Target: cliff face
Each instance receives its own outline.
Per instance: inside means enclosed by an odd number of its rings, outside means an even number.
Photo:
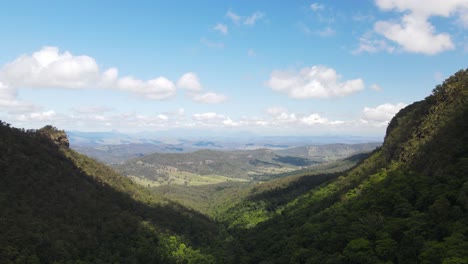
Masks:
[[[38,130],[37,133],[42,136],[49,139],[51,142],[60,147],[64,147],[69,148],[69,141],[67,135],[64,130],[59,130],[52,126],[48,125]]]

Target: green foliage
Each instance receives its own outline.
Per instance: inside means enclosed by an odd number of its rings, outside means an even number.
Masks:
[[[311,170],[318,164],[339,160],[341,166],[345,167],[354,162],[351,160],[341,160],[353,155],[358,153],[367,152],[375,148],[379,144],[375,143],[348,145],[341,144],[304,147],[309,149],[314,156],[294,156],[297,155],[302,155],[303,148],[274,151],[267,149],[263,149],[239,151],[226,151],[202,150],[190,153],[156,153],[128,161],[115,167],[118,171],[124,175],[142,178],[165,184],[181,184],[182,186],[183,181],[171,181],[171,179],[180,178],[180,175],[184,175],[188,182],[195,181],[195,177],[199,175],[204,176],[218,176],[220,175],[231,178],[237,178],[249,180],[268,180],[274,178],[285,176],[284,173],[292,173],[297,175],[296,170],[305,168],[304,172]],[[281,151],[286,151],[287,155],[280,155]],[[219,183],[215,181],[211,181],[206,184]]]
[[[63,132],[50,127],[37,131],[26,131],[12,128],[1,122],[0,127],[0,191],[0,263],[180,263],[184,262],[195,263],[214,258],[210,254],[216,254],[218,226],[203,215],[161,198],[142,188],[116,173],[109,168],[71,150],[56,141],[64,142]],[[185,248],[176,258],[163,242],[168,233],[176,237]]]
[[[327,183],[315,187],[286,203],[278,214],[250,229],[230,229],[242,246],[245,254],[244,263],[351,263],[467,263],[468,225],[468,117],[468,70],[461,70],[435,89],[433,94],[423,101],[415,103],[400,111],[390,123],[383,146],[353,169]],[[265,204],[279,198],[271,197],[261,202]]]

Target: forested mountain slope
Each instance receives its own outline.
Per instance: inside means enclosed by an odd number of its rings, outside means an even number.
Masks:
[[[69,149],[65,133],[49,126],[37,131],[25,131],[9,127],[6,123],[0,124],[0,263],[181,263],[185,261],[192,263],[207,263],[214,262],[217,242],[218,226],[204,216],[161,198],[138,186],[107,167]]]
[[[411,104],[397,114],[389,124],[383,146],[351,171],[296,198],[275,214],[272,218],[249,229],[237,226],[232,227],[231,232],[238,239],[231,245],[239,263],[468,263],[468,70],[461,70],[434,89],[433,94],[422,101]]]

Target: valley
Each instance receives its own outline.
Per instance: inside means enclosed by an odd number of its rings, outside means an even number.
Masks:
[[[1,121],[0,132],[0,263],[265,263],[467,263],[468,241],[468,89],[468,70],[460,70],[434,89],[425,99],[412,103],[398,112],[389,123],[383,144],[376,143],[304,145],[287,148],[279,143],[271,143],[276,147],[235,150],[204,149],[181,153],[156,153],[149,147],[143,152],[140,145],[118,145],[119,163],[112,163],[116,155],[99,153],[100,158],[109,160],[107,165],[74,150],[66,132],[49,125],[37,130],[17,129]],[[205,141],[201,146],[218,146]],[[99,146],[103,151],[114,147]]]

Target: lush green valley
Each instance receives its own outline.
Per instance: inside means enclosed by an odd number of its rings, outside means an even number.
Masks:
[[[317,148],[282,150],[282,154],[259,149],[257,155],[242,153],[236,156],[228,152],[200,151],[195,161],[184,154],[149,155],[119,166],[118,170],[129,176],[137,171],[148,177],[171,167],[195,174],[243,178],[247,175],[256,180],[249,182],[224,181],[196,186],[188,184],[153,186],[146,188],[87,157],[69,149],[65,133],[49,126],[37,131],[25,131],[2,124],[0,128],[0,254],[0,263],[440,263],[451,264],[468,262],[468,70],[461,70],[434,89],[431,95],[402,109],[390,122],[383,145],[369,154],[361,154],[300,170],[259,171],[256,162],[268,167],[293,168],[290,163],[313,162],[313,157],[329,152]],[[333,154],[350,155],[347,147]]]

